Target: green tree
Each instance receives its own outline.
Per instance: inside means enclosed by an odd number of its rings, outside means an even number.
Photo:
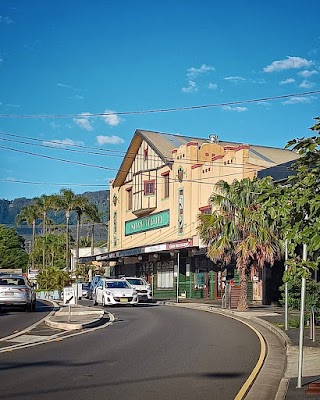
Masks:
[[[266,212],[275,220],[283,233],[284,237],[288,241],[289,259],[288,263],[289,268],[283,279],[289,279],[287,275],[295,275],[308,277],[309,273],[316,268],[320,261],[319,257],[320,253],[320,192],[319,188],[320,176],[320,119],[318,116],[317,123],[309,129],[318,133],[317,135],[307,138],[296,139],[289,142],[286,147],[289,147],[298,152],[302,155],[291,167],[295,174],[288,178],[284,185],[277,185],[273,186],[263,199]],[[307,245],[308,258],[306,262],[302,261],[301,253],[302,243]]]
[[[73,210],[76,212],[77,216],[77,224],[76,247],[76,260],[80,259],[79,258],[80,231],[81,223],[81,219],[84,214],[90,221],[98,223],[99,221],[100,223],[100,219],[97,208],[95,205],[91,204],[87,198],[83,196],[76,196],[75,202]]]
[[[99,222],[100,220],[96,206],[90,203],[86,197],[80,195],[76,195],[72,190],[68,189],[61,189],[59,195],[56,196],[54,203],[57,210],[62,210],[65,212],[66,222],[66,268],[68,272],[70,269],[70,254],[69,227],[70,215],[72,211],[75,211],[77,215],[77,225],[76,248],[76,259],[80,258],[79,257],[80,229],[82,216],[85,215],[93,222]]]
[[[16,217],[16,222],[18,226],[23,223],[27,223],[28,226],[32,226],[32,243],[31,250],[33,253],[35,242],[35,238],[36,222],[40,215],[40,214],[39,210],[35,204],[30,204],[30,205],[23,207],[20,212]],[[31,262],[33,268],[34,266],[34,261],[32,257],[31,256]]]
[[[0,269],[9,268],[16,269],[21,268],[25,271],[27,270],[28,260],[28,255],[24,248],[24,239],[18,235],[14,228],[7,228],[0,224]]]
[[[40,271],[40,272],[37,277],[37,281],[38,287],[41,289],[54,290],[61,290],[70,283],[70,276],[67,272],[55,267],[48,267],[47,269]]]
[[[60,268],[64,267],[65,241],[63,235],[58,235],[49,233],[45,236],[37,237],[35,241],[35,246],[33,251],[30,255],[34,260],[39,269],[44,269],[50,266],[54,266]],[[44,266],[42,258],[44,253],[45,255]]]
[[[272,219],[264,212],[260,202],[260,197],[272,184],[271,179],[255,180],[251,181],[248,177],[240,181],[235,181],[231,184],[221,181],[216,184],[215,190],[209,198],[209,202],[212,206],[212,214],[200,214],[198,218],[198,229],[201,240],[207,245],[207,254],[211,261],[229,263],[234,256],[240,276],[240,296],[237,308],[243,311],[248,308],[247,295],[247,277],[249,273],[254,274],[263,267],[266,262],[271,265],[281,256],[281,244],[278,238],[278,231]]]

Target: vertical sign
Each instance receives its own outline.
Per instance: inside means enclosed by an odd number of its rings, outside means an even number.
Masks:
[[[178,200],[178,234],[183,234],[184,216],[183,217],[184,209],[184,196],[183,189],[179,189]]]

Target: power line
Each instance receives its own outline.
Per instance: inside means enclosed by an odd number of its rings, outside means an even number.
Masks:
[[[45,155],[41,155],[36,153],[29,152],[11,148],[3,146],[0,146],[0,148],[16,152],[30,155],[39,157],[67,163],[83,166],[101,169],[106,170],[118,171],[118,169],[101,166],[90,164],[74,161],[59,158]]]
[[[108,184],[88,184],[68,183],[59,183],[41,182],[37,182],[27,181],[16,179],[0,179],[0,182],[7,183],[17,183],[35,185],[40,185],[59,186],[63,186],[68,187],[72,186],[87,187],[102,187],[107,188],[111,186]]]
[[[47,148],[54,150],[74,152],[77,153],[81,153],[89,155],[94,154],[94,155],[105,156],[110,154],[95,152],[78,150],[62,147],[57,147],[48,145],[40,144],[35,144],[37,146]],[[114,150],[105,149],[94,147],[85,146],[77,145],[67,145],[73,147],[79,147],[89,149],[95,149],[102,152],[115,152],[120,154],[113,155],[111,156],[123,158],[126,155],[134,154],[136,153],[127,153]],[[30,137],[26,137],[18,135],[11,134],[3,132],[0,132],[0,136],[3,135],[14,137],[25,138],[34,141],[43,143],[43,140]],[[3,138],[0,137],[0,140],[5,141],[33,146],[34,144],[22,141]],[[29,153],[22,150],[17,150],[5,147],[0,146],[0,148],[17,151],[28,154],[32,154],[41,157],[50,158],[49,156],[42,155],[37,153]],[[192,165],[200,161],[197,160],[193,160],[190,158],[186,157],[181,160],[181,163],[186,164]],[[248,165],[243,163],[233,163],[233,168],[242,168]],[[225,165],[224,161],[215,160],[215,165],[222,164],[220,165]],[[152,160],[157,160],[157,155],[151,156],[147,156]],[[136,154],[135,157],[138,159],[143,157],[143,155]],[[86,166],[91,166],[97,168],[101,167],[91,164],[86,164]],[[63,161],[62,159],[51,157],[53,160]],[[69,160],[64,160],[64,162],[75,163],[76,162]],[[62,143],[58,141],[53,141],[53,143],[60,144]],[[208,164],[208,161],[204,162]]]
[[[258,103],[267,101],[271,101],[288,98],[295,97],[307,96],[320,93],[320,89],[312,91],[297,93],[275,96],[266,97],[255,99],[243,100],[209,104],[181,107],[177,107],[157,109],[151,109],[136,111],[109,112],[97,113],[85,113],[63,114],[41,114],[37,115],[25,114],[0,114],[0,118],[18,118],[41,119],[46,118],[50,119],[67,118],[83,118],[102,117],[106,117],[112,115],[135,115],[157,113],[173,112],[212,108],[231,106],[254,103]]]

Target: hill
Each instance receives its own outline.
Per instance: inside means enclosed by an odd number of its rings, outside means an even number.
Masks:
[[[28,240],[32,232],[31,227],[23,226],[18,227],[15,222],[16,217],[20,212],[22,208],[29,205],[33,199],[24,198],[24,197],[22,198],[18,198],[11,201],[3,199],[0,199],[0,223],[6,226],[15,228],[19,234]],[[109,220],[109,190],[101,190],[103,191],[89,192],[84,192],[82,195],[88,198],[91,203],[97,207],[101,220],[103,223],[96,226],[95,231],[95,236],[97,241],[104,240],[106,241],[106,225]],[[58,214],[50,213],[49,218],[56,224],[65,224],[64,212],[59,212]],[[70,218],[70,224],[73,235],[74,226],[76,223],[76,216],[75,212],[72,212]]]

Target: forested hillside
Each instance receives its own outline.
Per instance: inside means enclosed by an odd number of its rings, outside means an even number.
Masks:
[[[22,208],[30,204],[33,199],[22,198],[18,198],[11,201],[3,199],[0,199],[0,223],[8,227],[14,227],[21,236],[28,237],[31,233],[31,228],[24,225],[24,226],[17,227],[15,221],[17,214],[19,214]],[[107,223],[109,220],[109,190],[101,190],[103,191],[90,192],[86,192],[81,195],[87,197],[89,201],[97,207],[102,222]],[[50,213],[49,217],[53,222],[55,224],[65,224],[65,217],[63,212],[59,212],[58,214]],[[97,239],[101,238],[102,241],[106,235],[106,230],[105,225],[102,224],[97,226],[95,230]],[[72,212],[70,220],[71,230],[72,226],[76,224],[76,214]]]

